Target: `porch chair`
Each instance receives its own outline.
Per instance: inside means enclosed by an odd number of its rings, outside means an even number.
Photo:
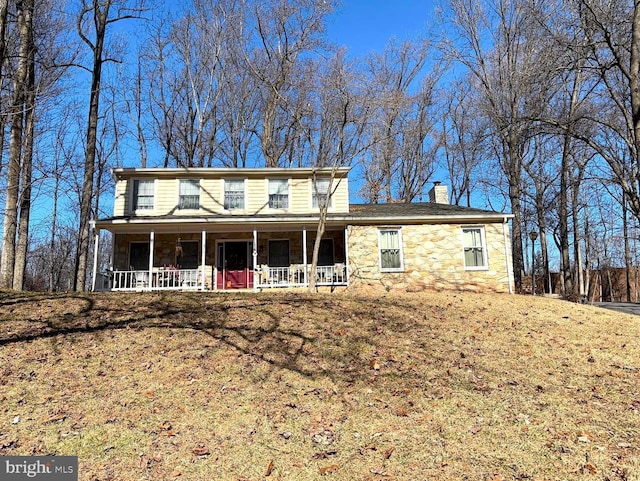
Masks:
[[[145,288],[149,287],[149,276],[148,272],[137,271],[133,274],[134,280],[134,284],[135,288]]]

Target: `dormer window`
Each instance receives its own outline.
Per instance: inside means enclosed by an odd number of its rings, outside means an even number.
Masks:
[[[235,180],[237,179],[225,179],[224,184],[224,208],[227,210],[240,209],[244,209],[245,203],[245,194],[244,179]]]
[[[269,179],[269,208],[274,209],[288,209],[289,207],[288,180],[286,179]]]
[[[181,179],[179,186],[179,209],[199,209],[200,197],[200,184],[199,180],[191,179]]]
[[[153,210],[154,206],[154,180],[133,179],[133,211],[142,210]]]

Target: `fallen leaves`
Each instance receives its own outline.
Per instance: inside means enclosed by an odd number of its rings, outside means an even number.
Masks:
[[[339,466],[335,464],[328,466],[319,468],[319,471],[320,475],[324,476],[338,471],[339,470]]]
[[[208,448],[202,444],[201,444],[196,447],[192,449],[192,453],[197,456],[207,456],[211,453],[210,452]]]
[[[46,425],[46,423],[50,423],[62,421],[67,418],[65,413],[57,413],[50,416],[43,421]]]
[[[595,437],[591,432],[587,431],[584,431],[579,433],[577,437],[577,441],[583,443],[587,443],[595,441]]]
[[[482,427],[478,425],[474,425],[469,428],[469,432],[473,435],[475,435],[481,432],[482,431]]]
[[[400,407],[396,409],[395,414],[396,416],[401,417],[408,417],[409,415],[409,413],[407,409],[403,407]]]
[[[383,458],[386,460],[388,460],[391,456],[394,451],[395,451],[395,447],[390,447],[390,448],[384,451],[383,454]]]
[[[334,432],[329,430],[325,430],[312,434],[311,438],[314,443],[322,445],[328,445],[332,444],[336,441],[336,437]]]
[[[271,475],[274,469],[275,463],[274,465],[274,460],[270,460],[270,461],[265,471],[265,472],[264,476],[267,477]]]
[[[164,421],[163,423],[158,426],[159,433],[161,436],[165,436],[170,437],[176,436],[176,434],[171,423],[168,421]]]

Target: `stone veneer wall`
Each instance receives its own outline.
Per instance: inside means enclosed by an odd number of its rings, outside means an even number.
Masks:
[[[462,238],[462,224],[386,226],[384,227],[401,228],[402,234],[404,265],[404,272],[382,273],[379,266],[378,231],[384,226],[349,226],[349,251],[350,285],[356,287],[363,286],[414,291],[429,289],[445,289],[468,290],[480,292],[509,292],[509,283],[510,271],[507,267],[507,262],[511,263],[509,234],[507,229],[507,246],[506,250],[502,223],[484,225],[487,246],[488,270],[465,270],[464,264]]]

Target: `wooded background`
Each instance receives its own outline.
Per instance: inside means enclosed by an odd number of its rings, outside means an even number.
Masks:
[[[560,273],[559,291],[573,299],[589,293],[590,269],[638,266],[640,199],[640,4],[627,0],[448,0],[433,14],[425,11],[425,32],[420,38],[391,39],[383,51],[356,58],[327,40],[326,27],[339,7],[335,0],[189,0],[171,8],[157,0],[0,0],[0,176],[4,189],[0,288],[43,290],[85,289],[91,262],[90,219],[111,215],[112,167],[252,167],[351,166],[355,197],[362,202],[422,202],[433,180],[449,184],[451,203],[512,212],[513,263],[517,289],[531,272],[533,255],[540,279],[550,279],[552,270]],[[109,242],[102,242],[101,269],[108,260]],[[532,251],[529,231],[540,233]]]

